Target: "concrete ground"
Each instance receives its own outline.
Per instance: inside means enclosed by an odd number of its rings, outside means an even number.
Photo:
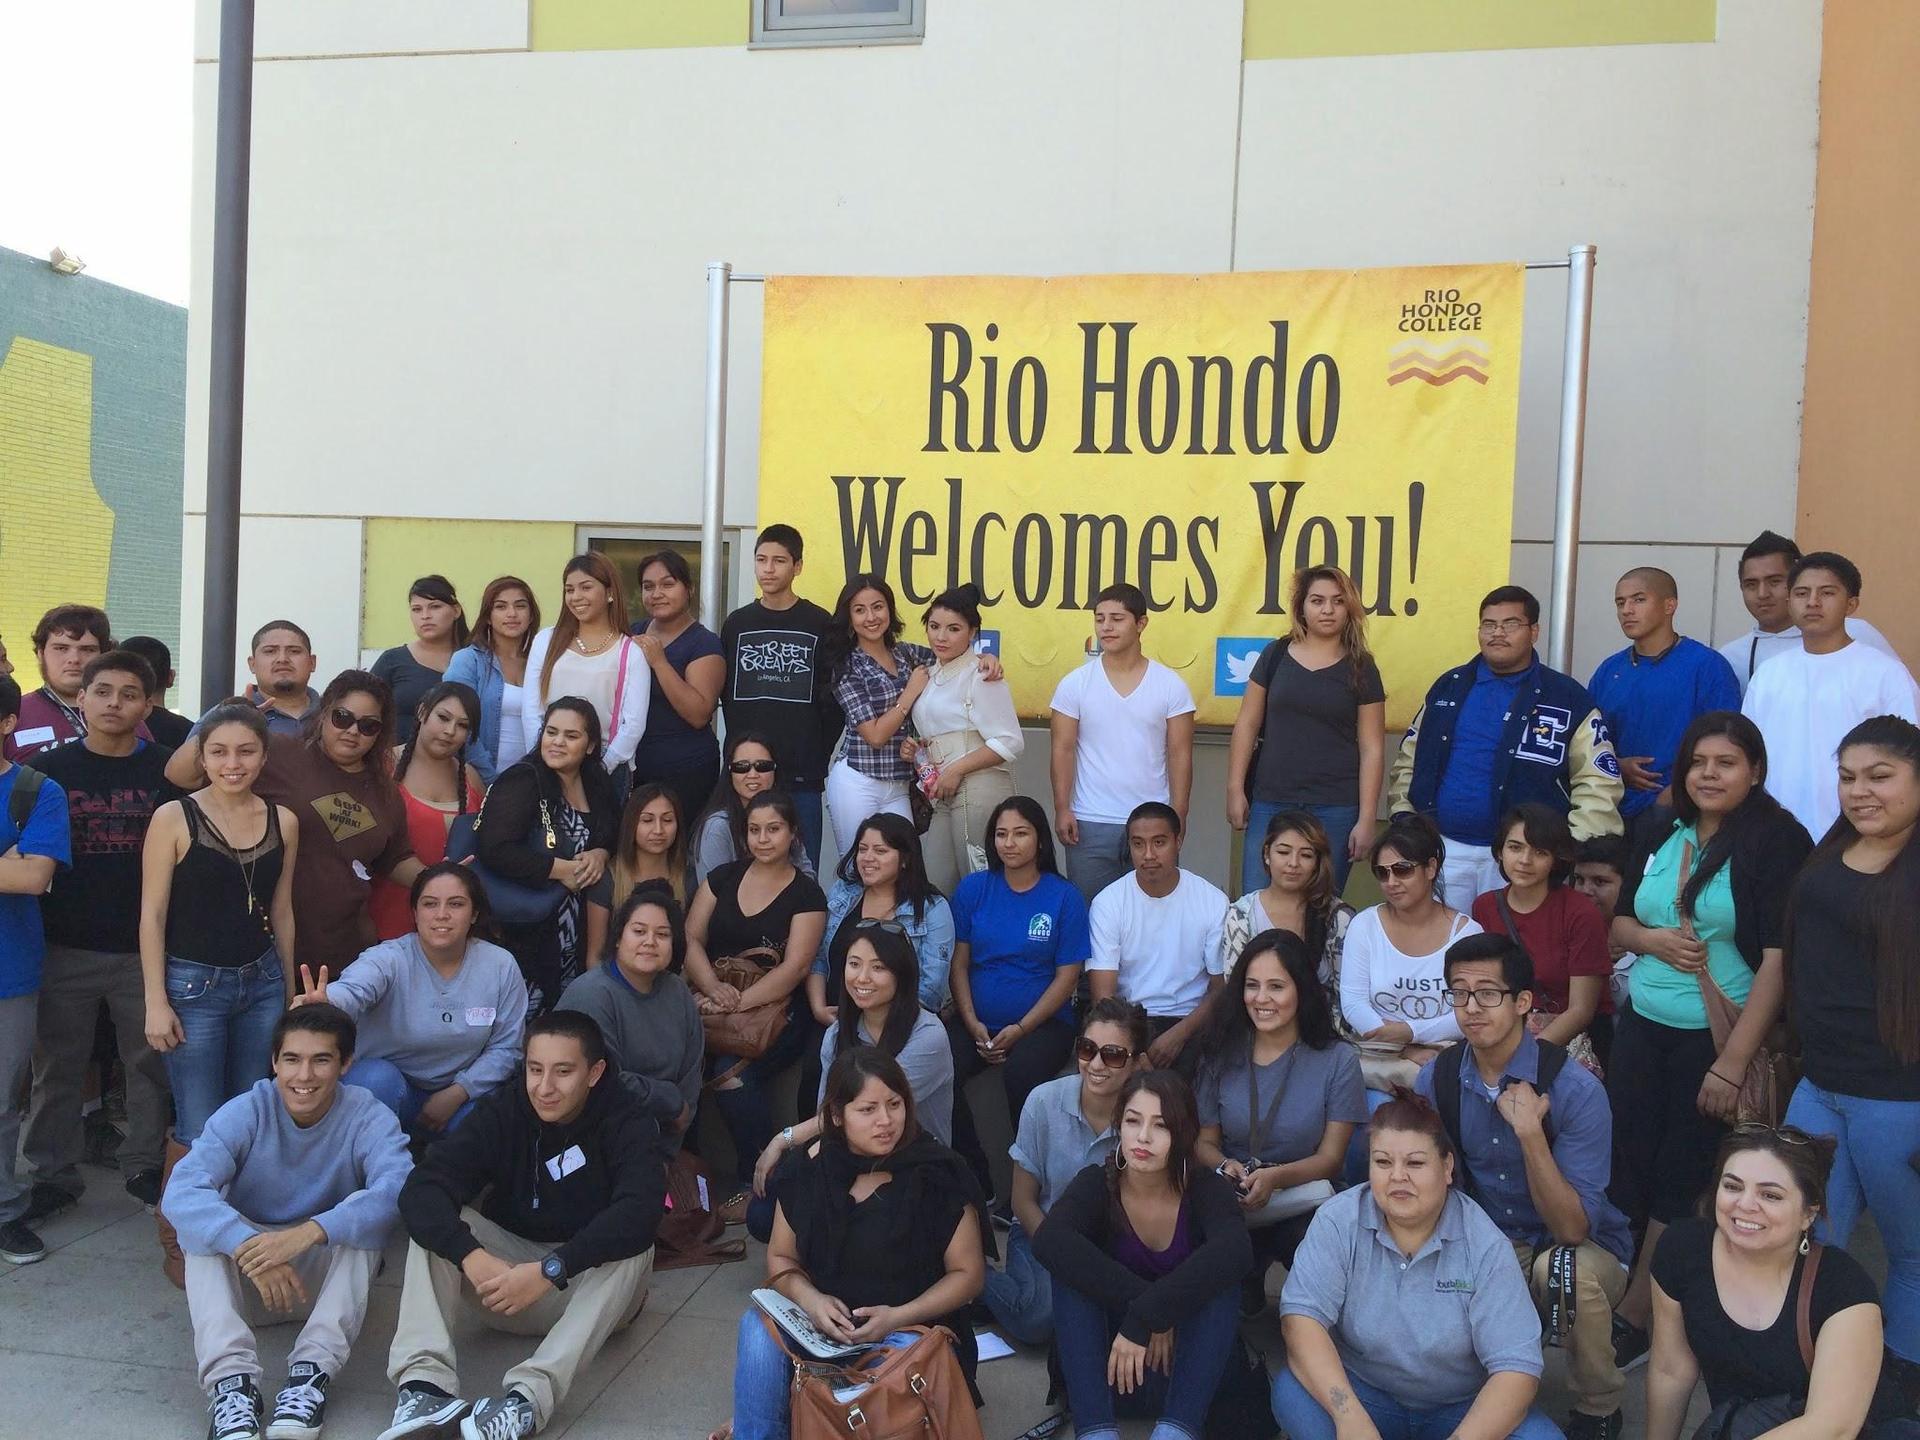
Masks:
[[[112,1172],[90,1169],[88,1193],[79,1205],[43,1225],[48,1258],[26,1268],[0,1265],[0,1440],[78,1433],[189,1439],[205,1434],[205,1402],[197,1384],[185,1300],[160,1274],[152,1217],[122,1193]],[[701,1436],[728,1414],[735,1327],[749,1292],[765,1273],[761,1250],[755,1245],[744,1262],[655,1275],[645,1310],[588,1368],[545,1434],[558,1440],[681,1440]],[[375,1287],[367,1323],[349,1364],[332,1384],[327,1433],[334,1440],[370,1440],[387,1424],[394,1396],[384,1370],[395,1319],[403,1246],[397,1242]],[[1045,1366],[1038,1351],[983,1364],[979,1377],[988,1402],[980,1417],[988,1440],[1010,1440],[1047,1415]],[[462,1387],[469,1398],[485,1393],[530,1342],[477,1329],[460,1333]],[[294,1327],[277,1325],[260,1335],[268,1396],[281,1381]],[[1567,1406],[1560,1352],[1550,1350],[1541,1404],[1558,1420]],[[1248,1325],[1253,1343],[1278,1364],[1279,1324],[1270,1316]],[[1627,1435],[1642,1432],[1643,1369],[1629,1376]],[[1128,1440],[1144,1437],[1149,1426],[1128,1426]]]

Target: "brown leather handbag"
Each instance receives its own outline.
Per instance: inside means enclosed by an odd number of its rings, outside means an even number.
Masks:
[[[954,1336],[945,1326],[902,1327],[918,1336],[907,1348],[876,1348],[844,1367],[793,1355],[777,1326],[763,1315],[769,1331],[794,1360],[790,1415],[792,1440],[984,1440],[972,1398],[954,1349]]]
[[[779,1000],[734,1012],[702,1014],[706,1052],[749,1061],[764,1057],[787,1026],[790,996]],[[783,957],[771,947],[759,947],[736,956],[718,957],[711,962],[717,979],[743,992],[763,978]]]
[[[1740,1077],[1722,1076],[1729,1084],[1737,1080],[1736,1116],[1740,1122],[1779,1123],[1799,1076],[1797,1062],[1784,1042],[1782,1027],[1775,1025]],[[1723,1051],[1743,1013],[1743,1007],[1728,996],[1705,968],[1695,973],[1716,1055]],[[1695,858],[1691,843],[1683,844],[1676,894],[1683,893]],[[1691,936],[1693,927],[1682,912],[1682,929]]]

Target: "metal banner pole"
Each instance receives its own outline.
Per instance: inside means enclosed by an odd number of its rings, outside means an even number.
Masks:
[[[254,48],[254,0],[222,0],[219,57],[207,473],[203,574],[204,582],[200,665],[202,710],[234,694],[246,334],[251,113]]]
[[[702,620],[715,627],[723,614],[723,530],[731,263],[717,260],[707,266],[708,330],[703,468],[703,502],[700,597]]]
[[[1570,247],[1554,537],[1548,665],[1565,673],[1570,670],[1574,623],[1574,597],[1577,573],[1593,286],[1597,247],[1587,244]]]

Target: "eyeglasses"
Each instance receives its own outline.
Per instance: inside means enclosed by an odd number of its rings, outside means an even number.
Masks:
[[[1470,1000],[1486,1011],[1498,1007],[1506,997],[1516,992],[1509,989],[1492,987],[1479,987],[1470,989],[1458,988],[1447,988],[1442,991],[1442,996],[1450,1007],[1457,1009],[1465,1009]]]
[[[1731,1133],[1736,1139],[1771,1138],[1790,1146],[1804,1146],[1812,1144],[1812,1135],[1798,1127],[1787,1125],[1776,1126],[1756,1121],[1739,1123],[1732,1128]]]
[[[1423,868],[1423,863],[1409,860],[1402,860],[1387,864],[1374,864],[1371,868],[1377,881],[1384,882],[1389,876],[1404,879]]]
[[[1478,629],[1481,636],[1504,635],[1516,635],[1530,628],[1531,623],[1523,618],[1510,618],[1500,621],[1481,620]]]
[[[1128,1064],[1140,1053],[1128,1047],[1115,1045],[1099,1045],[1084,1036],[1076,1040],[1074,1050],[1075,1058],[1082,1063],[1091,1063],[1097,1056],[1110,1068],[1118,1068]]]
[[[344,707],[336,707],[329,710],[328,719],[333,728],[340,731],[356,730],[361,736],[371,738],[379,735],[383,728],[383,722],[378,716],[359,716]]]
[[[777,762],[770,760],[735,760],[728,763],[728,770],[734,774],[761,773],[772,773],[778,770]]]
[[[859,921],[854,927],[856,931],[869,930],[877,930],[904,937],[907,933],[904,927],[894,920],[866,918]]]

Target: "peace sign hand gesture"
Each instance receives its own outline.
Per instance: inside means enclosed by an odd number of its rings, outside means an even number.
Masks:
[[[317,983],[307,964],[299,965],[301,989],[290,1002],[291,1007],[328,1002],[328,969],[324,965],[319,968]]]

